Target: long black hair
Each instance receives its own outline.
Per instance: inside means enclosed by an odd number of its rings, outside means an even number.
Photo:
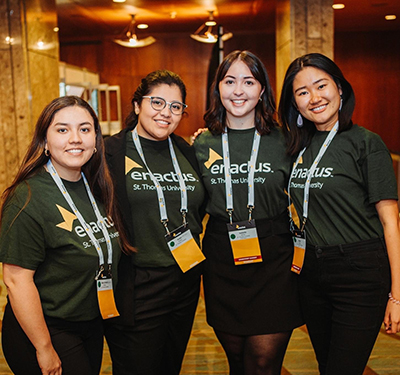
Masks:
[[[289,66],[286,73],[282,89],[278,112],[280,121],[287,143],[287,152],[291,155],[297,154],[300,150],[309,145],[312,137],[316,130],[314,123],[308,120],[303,117],[303,128],[297,127],[297,119],[299,112],[296,106],[293,90],[293,82],[297,74],[306,67],[312,67],[321,70],[330,75],[336,84],[342,91],[342,107],[339,114],[339,126],[338,133],[349,129],[352,125],[352,116],[355,105],[355,96],[351,85],[345,78],[339,67],[329,58],[319,53],[310,53],[297,58]]]

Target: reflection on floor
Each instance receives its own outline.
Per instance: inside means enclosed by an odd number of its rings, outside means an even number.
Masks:
[[[228,368],[225,355],[214,334],[212,329],[208,326],[205,320],[205,311],[203,298],[200,299],[192,334],[182,368],[181,375],[206,374],[213,374],[228,375]],[[289,344],[281,375],[318,375],[317,367],[314,355],[305,327],[302,327],[295,330]],[[381,330],[364,375],[400,375],[400,335],[389,336],[382,330]],[[104,351],[103,365],[101,375],[112,375],[111,362],[107,346]],[[12,374],[7,365],[1,351],[0,353],[0,375],[7,375]],[[4,306],[5,302],[5,288],[1,283],[0,306]]]

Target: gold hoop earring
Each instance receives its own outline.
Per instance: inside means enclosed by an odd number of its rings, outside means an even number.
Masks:
[[[95,147],[93,151],[93,155],[94,154],[97,152],[97,148]]]
[[[44,153],[47,158],[50,154],[48,149],[45,149],[44,152]]]

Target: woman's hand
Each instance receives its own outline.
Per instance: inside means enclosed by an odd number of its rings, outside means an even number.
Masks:
[[[400,332],[400,304],[398,304],[396,299],[392,297],[393,298],[388,300],[386,311],[385,314],[384,323],[386,332],[390,334]]]
[[[37,350],[36,354],[39,365],[43,375],[62,375],[61,361],[58,355],[52,346],[49,348],[41,350]]]
[[[383,200],[376,203],[375,207],[376,207],[384,231],[384,235],[391,271],[391,290],[392,300],[389,299],[387,304],[384,321],[385,328],[387,333],[396,333],[400,331],[400,304],[395,303],[400,297],[400,221],[397,201],[393,200]]]
[[[191,146],[192,145],[197,137],[202,133],[208,130],[207,128],[199,128],[190,138],[191,142]]]

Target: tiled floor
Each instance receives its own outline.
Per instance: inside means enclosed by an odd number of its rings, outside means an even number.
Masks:
[[[206,374],[213,374],[228,375],[228,368],[226,359],[224,353],[215,336],[212,330],[207,324],[205,320],[205,311],[203,299],[200,299],[192,334],[189,342],[187,351],[182,368],[181,375]],[[318,373],[313,351],[305,327],[294,330],[286,355],[282,375],[317,375]],[[400,375],[400,335],[388,336],[382,329],[369,361],[366,369],[363,375]],[[101,375],[112,375],[111,363],[107,347],[104,351],[103,365]],[[7,365],[1,351],[0,353],[0,375],[7,375],[12,374]],[[0,306],[4,306],[5,300],[5,287],[0,283],[1,288],[0,301]]]

